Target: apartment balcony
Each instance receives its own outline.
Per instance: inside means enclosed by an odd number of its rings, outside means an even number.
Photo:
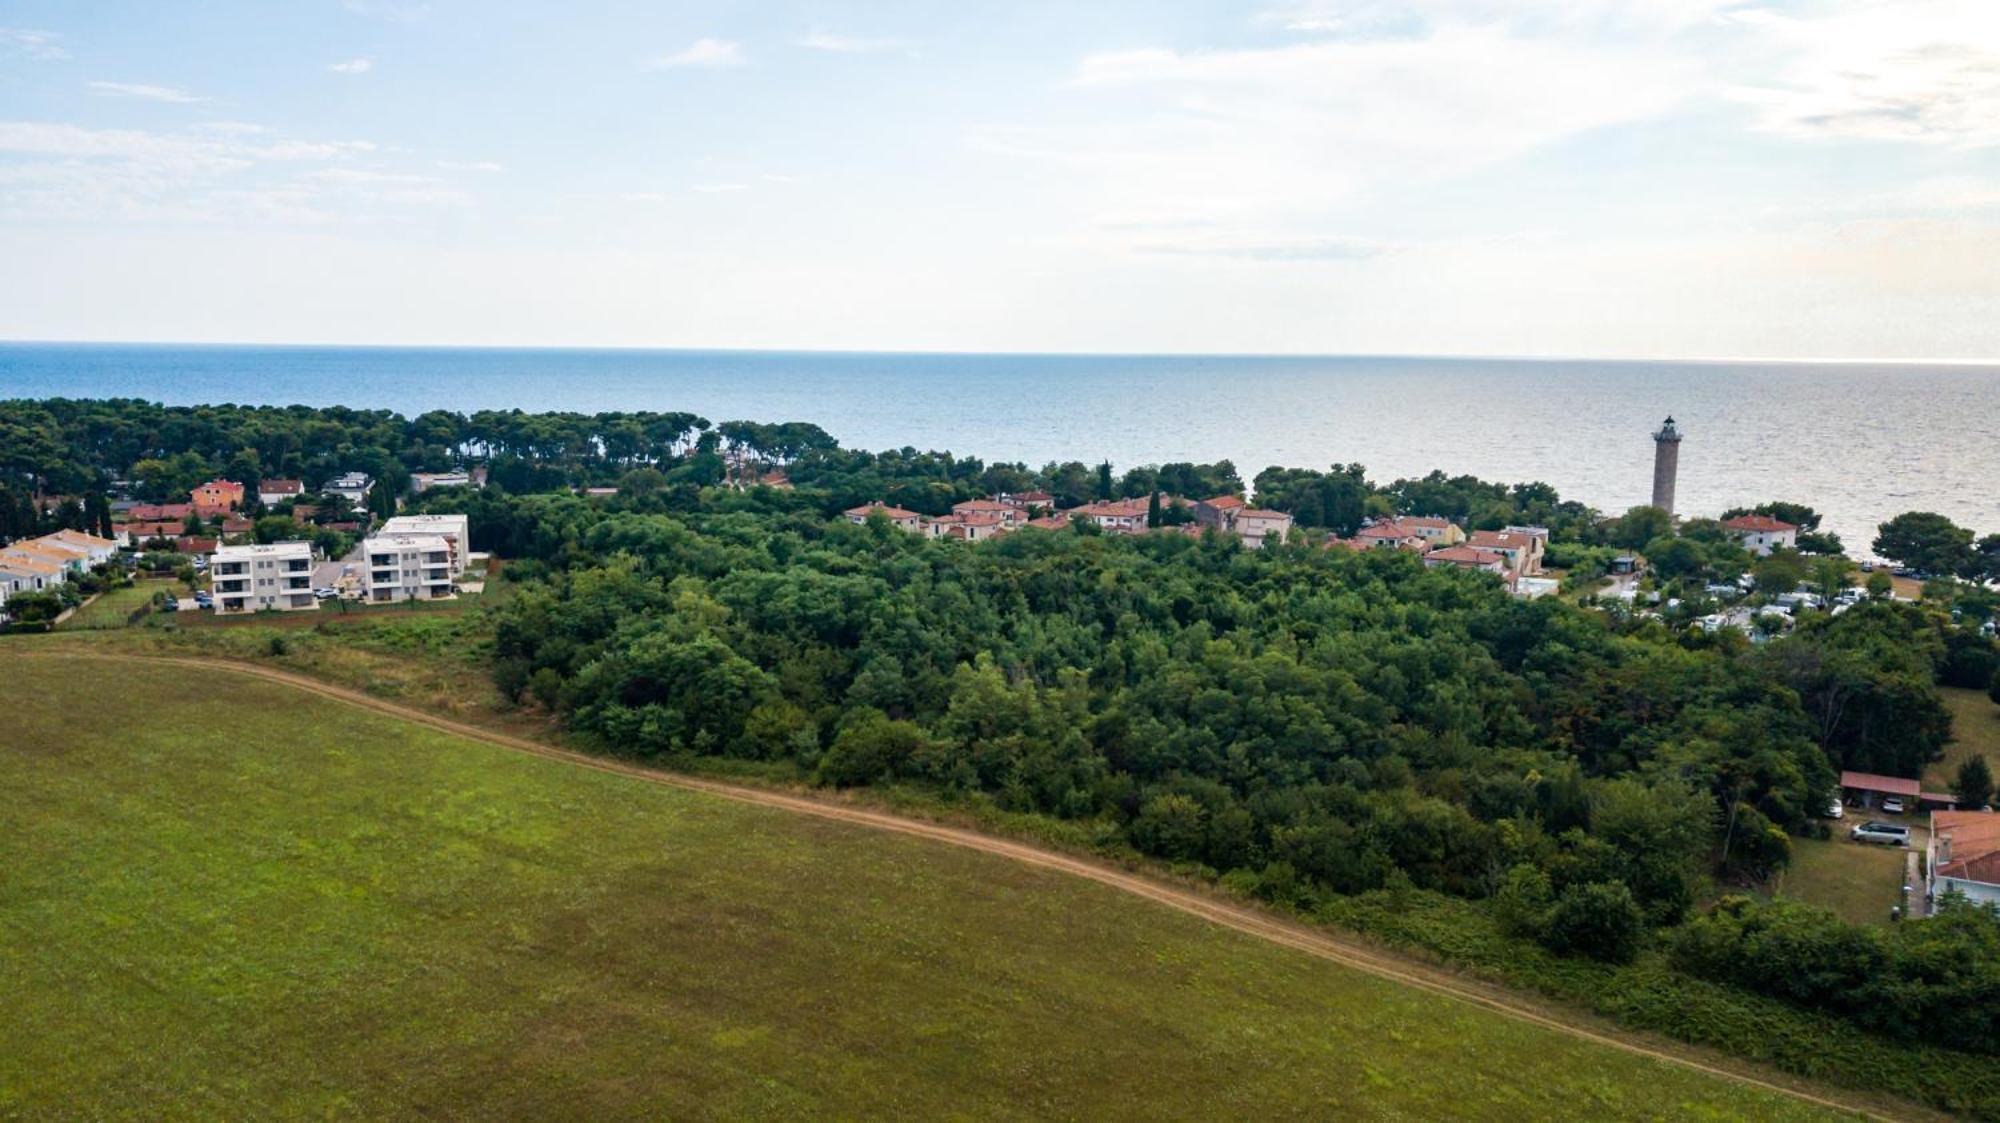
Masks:
[[[220,563],[213,568],[213,576],[243,576],[248,574],[248,563],[235,562],[233,563]]]
[[[231,581],[213,581],[213,591],[219,595],[227,595],[241,593],[247,593],[249,589],[248,579]]]
[[[400,583],[396,572],[392,570],[380,570],[370,572],[370,586],[394,586]]]

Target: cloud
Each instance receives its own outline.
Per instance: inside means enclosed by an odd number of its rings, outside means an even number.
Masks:
[[[709,38],[701,38],[679,51],[650,61],[648,65],[654,68],[706,68],[715,69],[741,66],[747,61],[738,42]]]
[[[699,193],[710,194],[733,193],[750,190],[750,185],[738,182],[700,183],[692,186],[691,190]]]
[[[1190,221],[1255,222],[1270,230],[1309,228],[1368,193],[1457,177],[1605,127],[1662,116],[1683,102],[1697,73],[1688,63],[1650,51],[1520,35],[1502,27],[1455,25],[1436,28],[1421,38],[1292,42],[1265,48],[1207,51],[1146,48],[1086,55],[1075,65],[1055,110],[1044,120],[974,133],[973,145],[1024,159],[1057,163],[1099,205]]]
[[[1344,236],[1310,236],[1284,240],[1239,240],[1227,239],[1142,243],[1134,247],[1138,252],[1183,256],[1226,258],[1263,262],[1339,262],[1368,260],[1393,252],[1398,248],[1390,243],[1364,238]]]
[[[59,43],[60,36],[55,33],[30,29],[0,28],[0,55],[16,55],[43,61],[57,61],[71,58],[70,52]]]
[[[1734,14],[1730,19],[1776,58],[1765,77],[1733,87],[1733,97],[1753,108],[1761,131],[1802,138],[1920,142],[1965,147],[2000,145],[2000,7],[1987,0],[1917,0],[1802,18],[1756,9]]]
[[[332,141],[288,137],[238,125],[167,132],[90,128],[62,123],[0,120],[0,217],[38,220],[210,222],[232,223],[249,220],[324,222],[334,218],[325,193],[331,190],[425,187],[395,176],[345,167],[346,162],[373,154],[377,146],[367,141]]]
[[[177,87],[104,81],[92,81],[87,84],[91,91],[102,96],[139,99],[178,104],[193,104],[206,100]]]
[[[445,170],[487,173],[497,173],[505,170],[502,164],[492,161],[470,161],[436,160],[436,166]]]
[[[907,40],[898,38],[854,36],[816,30],[795,41],[799,46],[820,51],[844,54],[863,54],[907,50],[911,43]]]
[[[369,72],[373,66],[372,60],[364,57],[358,57],[350,60],[329,64],[326,69],[334,73],[346,75],[357,75]]]

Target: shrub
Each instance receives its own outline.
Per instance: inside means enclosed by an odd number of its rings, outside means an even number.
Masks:
[[[1543,943],[1560,954],[1580,954],[1609,963],[1627,963],[1635,956],[1645,929],[1644,915],[1628,887],[1620,882],[1594,882],[1569,887],[1558,898],[1549,913]]]

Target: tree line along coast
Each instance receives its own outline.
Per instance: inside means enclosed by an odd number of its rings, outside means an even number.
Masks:
[[[1810,508],[1787,500],[1685,521],[1650,506],[1608,517],[1539,483],[1501,484],[1440,473],[1378,485],[1357,465],[1260,471],[1253,495],[1292,524],[1252,548],[1217,528],[1182,533],[1196,503],[1247,492],[1234,465],[996,464],[943,452],[847,450],[812,424],[719,423],[682,413],[462,414],[54,400],[0,402],[0,539],[113,526],[116,504],[172,500],[210,480],[302,479],[300,496],[247,510],[249,538],[287,533],[291,505],[323,507],[365,527],[384,515],[463,514],[474,549],[505,557],[508,593],[472,618],[503,697],[611,753],[666,762],[724,758],[780,781],[899,790],[1038,823],[1081,845],[1136,852],[1273,904],[1453,957],[1478,946],[1482,969],[1681,1036],[1807,1071],[1838,1041],[1868,1081],[1941,1106],[2000,1113],[2000,920],[1971,893],[1952,889],[1925,920],[1865,926],[1771,891],[1802,847],[1824,845],[1842,771],[1919,778],[1952,744],[1954,715],[1941,690],[1999,691],[2000,651],[1992,633],[2000,542],[1918,512],[1885,523],[1873,551],[1930,577],[1918,587],[1862,575]],[[1529,599],[1481,568],[1431,564],[1405,544],[1328,549],[1402,519],[1440,520],[1464,533],[1534,529],[1558,593]],[[956,504],[1043,495],[1049,514],[1121,500],[1146,502],[1142,525],[1115,534],[1091,519],[969,543],[895,528],[870,503],[949,520]],[[356,512],[319,488],[355,471],[383,488]],[[409,489],[411,476],[482,466],[485,484]],[[1953,795],[1962,809],[1989,803],[1972,756]],[[1753,542],[1732,520],[1791,527],[1786,543]],[[1675,1005],[1707,1011],[1699,1025],[1669,1016]]]

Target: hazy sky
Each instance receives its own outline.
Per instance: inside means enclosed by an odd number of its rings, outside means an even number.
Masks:
[[[1290,3],[507,3],[495,1],[0,3],[0,338],[944,349],[2000,358],[2000,0],[1756,3],[1709,0],[1306,0]]]

